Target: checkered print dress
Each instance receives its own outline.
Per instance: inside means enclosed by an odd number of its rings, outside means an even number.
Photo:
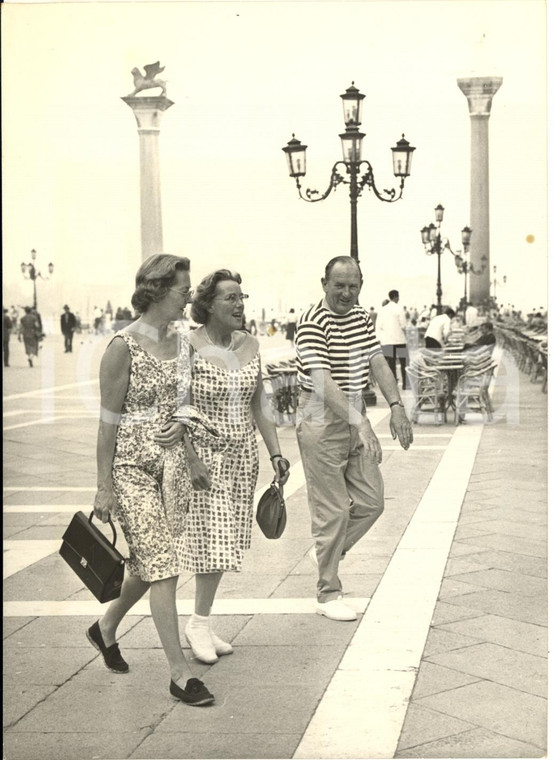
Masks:
[[[195,352],[193,368],[192,395],[194,406],[206,415],[220,435],[207,446],[205,440],[197,442],[192,438],[196,451],[210,472],[212,487],[206,491],[194,491],[186,522],[184,534],[180,537],[181,561],[185,572],[199,573],[240,570],[244,551],[250,547],[253,512],[253,501],[259,466],[258,451],[250,405],[256,386],[260,365],[259,353],[244,366],[236,369],[224,369],[213,364]]]

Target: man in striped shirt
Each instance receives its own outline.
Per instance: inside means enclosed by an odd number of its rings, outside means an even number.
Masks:
[[[379,468],[382,457],[380,444],[366,416],[362,393],[368,382],[369,368],[391,408],[390,428],[393,438],[398,438],[402,447],[407,450],[413,439],[412,429],[403,407],[395,379],[383,355],[369,313],[357,304],[363,278],[357,261],[348,256],[339,256],[328,262],[322,282],[324,298],[300,317],[295,340],[300,391],[297,415],[297,436],[305,474],[315,545],[309,554],[318,567],[317,601],[316,612],[334,620],[356,620],[356,613],[342,601],[342,588],[338,575],[339,561],[370,528],[382,513],[384,506],[383,480]]]

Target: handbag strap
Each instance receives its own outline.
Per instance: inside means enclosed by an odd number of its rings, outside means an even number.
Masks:
[[[113,537],[112,545],[115,549],[116,544],[116,540],[117,536],[115,527],[110,514],[109,514],[108,518],[108,522],[112,529]],[[89,523],[92,524],[92,519],[94,515],[94,511],[93,510],[90,514],[89,519]]]
[[[279,482],[278,479],[277,474],[276,474],[273,480],[271,485],[277,490],[278,490],[281,500],[284,500],[283,487]]]

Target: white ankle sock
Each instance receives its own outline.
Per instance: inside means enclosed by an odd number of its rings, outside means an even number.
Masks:
[[[194,613],[190,617],[190,626],[194,628],[209,628],[209,616],[204,616]]]

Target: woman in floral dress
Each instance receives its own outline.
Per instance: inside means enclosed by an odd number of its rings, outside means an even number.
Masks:
[[[282,457],[275,426],[269,407],[261,408],[265,398],[262,383],[258,340],[242,329],[245,300],[248,296],[242,293],[240,275],[222,268],[202,279],[193,299],[191,317],[202,326],[190,333],[190,341],[193,351],[192,400],[196,409],[205,414],[218,432],[218,437],[199,440],[192,431],[191,438],[199,458],[209,471],[212,486],[207,490],[194,492],[181,541],[182,559],[185,570],[196,574],[195,612],[186,626],[185,634],[195,656],[205,663],[215,663],[220,655],[231,654],[233,647],[213,633],[209,616],[218,585],[224,571],[240,571],[244,552],[250,547],[254,496],[258,470],[258,449],[253,422],[261,433],[279,482],[284,485],[288,477],[289,462]],[[196,465],[192,465],[192,477],[194,483]]]
[[[182,533],[192,493],[190,462],[195,461],[195,487],[206,488],[210,483],[206,469],[199,462],[186,436],[166,437],[164,449],[154,438],[179,407],[181,419],[186,419],[190,374],[189,341],[180,329],[170,329],[173,322],[183,317],[183,310],[190,298],[189,259],[162,254],[147,258],[137,273],[133,305],[140,313],[140,317],[114,336],[103,357],[100,370],[101,412],[97,444],[98,488],[94,505],[95,515],[106,523],[111,512],[117,517],[130,549],[120,597],[112,602],[105,613],[87,632],[88,640],[102,653],[106,667],[119,674],[129,670],[116,642],[117,627],[130,608],[149,590],[151,611],[170,669],[170,694],[191,705],[209,704],[215,699],[200,680],[192,678],[179,641],[176,593],[178,576],[183,569],[176,538]]]

